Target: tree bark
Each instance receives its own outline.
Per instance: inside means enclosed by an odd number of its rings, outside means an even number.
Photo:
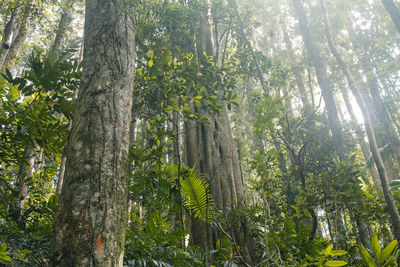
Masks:
[[[12,12],[10,19],[7,22],[4,27],[3,35],[1,43],[0,52],[0,64],[2,64],[10,47],[12,38],[12,34],[15,22],[18,14],[19,9],[17,6]]]
[[[26,202],[28,195],[28,190],[27,179],[32,178],[33,174],[33,169],[35,164],[36,158],[36,152],[34,148],[30,148],[26,150],[25,158],[19,167],[18,176],[17,188],[18,192],[18,197],[15,202],[11,208],[10,213],[11,217],[23,228],[25,223],[21,221]]]
[[[329,22],[326,11],[325,4],[325,0],[320,0],[323,10],[325,24],[326,34],[328,41],[329,46],[331,51],[345,76],[349,86],[353,93],[359,105],[365,120],[365,126],[368,138],[370,144],[370,148],[381,182],[383,192],[392,222],[396,239],[400,239],[400,216],[397,209],[393,196],[390,190],[389,185],[388,179],[384,165],[378,149],[374,131],[370,118],[369,112],[365,104],[358,88],[347,65],[338,52],[335,45],[332,35],[330,31]]]
[[[18,33],[15,38],[11,45],[11,46],[3,62],[1,67],[1,71],[4,72],[7,67],[12,71],[14,66],[12,62],[13,59],[17,57],[20,52],[25,41],[28,35],[28,32],[30,28],[30,21],[27,17],[25,20],[21,22],[20,27],[18,31]]]
[[[58,28],[57,30],[55,39],[53,44],[51,50],[54,53],[58,53],[58,51],[62,48],[67,30],[67,29],[70,24],[72,20],[72,16],[73,6],[76,0],[67,0],[63,9],[63,13],[59,22]]]
[[[385,8],[389,14],[397,29],[400,34],[400,14],[399,10],[393,1],[394,0],[382,0],[382,3]]]
[[[200,113],[206,115],[210,121],[202,123],[189,120],[185,124],[185,156],[186,164],[191,167],[195,167],[197,173],[204,175],[204,178],[210,183],[210,190],[217,210],[230,211],[240,205],[245,205],[245,198],[237,151],[233,140],[227,111],[224,104],[220,113],[214,114],[208,112],[204,112],[203,109],[192,104],[191,107],[192,112]],[[191,239],[193,243],[207,249],[214,248],[217,240],[221,235],[220,233],[212,232],[210,226],[203,224],[192,218],[191,225]],[[210,56],[214,56],[214,48],[212,34],[208,16],[204,14],[201,20],[199,34],[197,40],[197,52],[199,60],[204,57],[203,52]],[[240,247],[249,254],[248,250],[251,250],[246,242],[246,237],[243,233],[243,226],[235,226],[233,237]],[[214,88],[207,88],[211,94]]]
[[[122,266],[123,260],[125,230],[127,219],[128,192],[127,181],[129,138],[129,130],[131,114],[135,51],[133,21],[133,9],[129,2],[124,0],[86,0],[86,6],[84,44],[84,65],[77,105],[68,144],[65,176],[59,206],[56,214],[53,256],[53,266]]]

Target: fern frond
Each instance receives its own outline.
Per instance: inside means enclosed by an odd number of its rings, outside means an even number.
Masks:
[[[193,169],[189,169],[187,176],[180,179],[181,187],[181,192],[183,200],[184,205],[190,209],[191,209],[195,217],[204,222],[209,222],[213,220],[212,211],[213,207],[213,203],[212,198],[209,192],[208,183],[202,179],[195,173]]]

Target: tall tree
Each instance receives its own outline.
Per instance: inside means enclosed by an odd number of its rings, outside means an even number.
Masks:
[[[341,160],[345,159],[345,155],[347,152],[345,145],[345,141],[340,120],[339,117],[337,107],[334,99],[332,87],[329,83],[326,72],[326,66],[321,58],[318,50],[314,43],[308,24],[305,10],[300,0],[292,0],[299,22],[301,34],[306,48],[315,69],[317,78],[325,104],[328,116],[328,121],[332,132],[332,136],[335,142],[336,150],[338,155]]]
[[[362,91],[360,92],[363,96],[365,103],[373,112],[370,113],[370,117],[373,128],[374,127],[377,144],[379,148],[389,146],[394,153],[392,153],[393,158],[399,165],[400,161],[399,153],[400,155],[400,139],[389,114],[385,103],[382,98],[379,86],[379,82],[368,55],[359,42],[359,37],[356,33],[350,19],[347,29],[349,33],[352,44],[355,50],[360,52],[360,60],[362,72],[366,76],[367,80],[365,86],[369,90]],[[383,159],[388,170],[393,169],[392,173],[395,173],[395,168],[390,161],[390,159]],[[393,179],[392,175],[388,175],[389,181]],[[359,78],[360,82],[362,79],[360,76]]]
[[[56,53],[61,49],[64,41],[67,30],[67,28],[70,24],[72,20],[72,16],[73,6],[76,0],[67,0],[64,7],[61,9],[63,9],[63,13],[59,22],[57,30],[55,39],[52,47],[52,51]]]
[[[6,55],[11,44],[14,25],[16,21],[20,7],[19,5],[18,7],[14,7],[12,10],[11,16],[7,22],[4,27],[3,33],[0,50],[0,64],[2,64]]]
[[[53,254],[53,266],[122,266],[123,262],[125,229],[127,216],[127,163],[129,140],[129,130],[131,113],[135,50],[133,20],[133,8],[128,0],[87,0],[86,5],[84,44],[84,70],[73,124],[69,139],[65,176],[59,205],[55,220],[55,242]]]
[[[382,187],[386,202],[388,206],[390,217],[391,215],[395,235],[397,239],[400,237],[400,217],[391,192],[390,191],[388,179],[384,165],[378,149],[374,131],[372,126],[369,112],[365,105],[365,104],[359,89],[346,63],[338,52],[330,30],[330,25],[326,9],[325,0],[320,0],[323,12],[325,26],[325,30],[329,46],[332,53],[346,78],[348,84],[353,93],[354,94],[362,112],[365,122],[365,126],[371,150],[375,164],[377,168]],[[364,245],[369,243],[369,238],[365,234],[360,236],[366,240],[362,240]]]
[[[18,27],[18,31],[16,31],[16,36],[13,36],[13,40],[1,66],[1,71],[4,72],[7,67],[12,70],[14,66],[15,65],[11,63],[13,59],[17,57],[21,50],[24,43],[25,42],[29,32],[31,25],[30,11],[31,11],[29,7],[25,7],[23,14],[20,19],[20,22]]]
[[[314,67],[323,98],[324,98],[328,116],[328,121],[332,134],[333,139],[339,159],[342,160],[347,160],[348,148],[347,150],[342,127],[339,117],[338,111],[333,94],[333,89],[329,83],[326,72],[326,67],[320,56],[319,52],[314,43],[308,24],[305,10],[300,0],[292,0],[297,16],[299,20],[300,30],[307,50]],[[369,240],[366,230],[365,232],[366,227],[364,222],[360,222],[358,225],[358,229],[361,240],[367,245]]]
[[[210,190],[216,206],[217,210],[230,211],[238,207],[238,205],[245,205],[245,200],[244,191],[237,151],[233,140],[227,111],[225,105],[221,104],[221,110],[217,115],[210,112],[204,112],[201,107],[191,106],[192,112],[204,114],[208,117],[208,122],[198,123],[194,121],[188,121],[185,125],[185,153],[187,165],[191,167],[195,166],[197,172],[203,174],[210,184]],[[207,10],[206,8],[202,15],[199,32],[197,39],[197,52],[199,60],[205,60],[204,53],[209,56],[215,56],[215,51],[213,37]],[[220,235],[215,235],[209,227],[193,219],[191,229],[193,243],[207,249],[215,247],[216,242]],[[239,236],[239,228],[243,226],[238,226],[232,236],[239,245],[249,254],[248,248],[243,240],[246,240],[246,236]],[[221,96],[221,92],[218,92],[218,102],[222,101]],[[212,88],[207,88],[211,94],[216,89]]]

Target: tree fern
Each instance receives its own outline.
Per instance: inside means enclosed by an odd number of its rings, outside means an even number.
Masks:
[[[188,208],[193,212],[195,217],[204,222],[209,222],[213,220],[212,211],[213,203],[212,198],[209,192],[208,183],[202,179],[195,173],[193,169],[188,169],[187,175],[186,175],[180,179],[181,189],[181,193],[184,205]]]

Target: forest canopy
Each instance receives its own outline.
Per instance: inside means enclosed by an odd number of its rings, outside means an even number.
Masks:
[[[1,0],[0,5],[0,256],[0,266],[247,266],[400,266],[400,188],[400,0],[142,0]]]

